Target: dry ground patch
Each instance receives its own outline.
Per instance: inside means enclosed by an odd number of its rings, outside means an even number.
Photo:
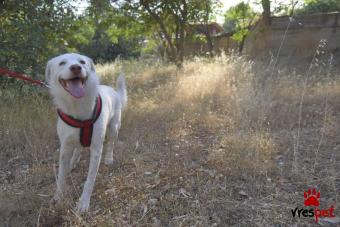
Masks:
[[[90,213],[79,217],[72,210],[81,192],[88,167],[88,151],[84,152],[80,165],[71,173],[66,203],[56,207],[49,205],[55,186],[55,170],[58,164],[58,142],[56,134],[56,112],[46,92],[31,91],[25,85],[20,93],[9,87],[1,90],[0,139],[0,222],[6,226],[91,226],[235,226],[302,225],[314,224],[311,219],[293,219],[290,209],[303,206],[303,191],[310,187],[316,187],[321,190],[321,204],[340,206],[338,196],[340,184],[340,94],[339,75],[330,71],[328,67],[313,66],[311,73],[296,73],[287,69],[271,73],[266,66],[248,61],[240,57],[221,57],[210,59],[198,59],[187,61],[180,71],[173,66],[154,62],[118,62],[114,64],[98,65],[97,70],[105,84],[112,84],[121,69],[126,72],[129,97],[128,106],[124,113],[118,144],[115,150],[117,163],[113,168],[101,165],[91,202]],[[336,207],[335,214],[340,215]]]

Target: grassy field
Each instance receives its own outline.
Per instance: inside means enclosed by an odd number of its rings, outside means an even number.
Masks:
[[[0,130],[0,223],[6,226],[215,226],[254,226],[313,225],[313,218],[293,218],[290,210],[296,207],[303,208],[303,192],[309,187],[317,187],[321,192],[321,207],[335,206],[335,213],[339,218],[340,158],[340,77],[327,63],[322,65],[315,59],[299,73],[291,69],[272,70],[269,66],[248,61],[241,57],[220,56],[213,59],[196,59],[185,62],[183,69],[153,61],[125,61],[96,66],[104,84],[114,85],[115,78],[122,69],[126,73],[129,97],[128,106],[123,115],[122,127],[115,151],[117,163],[113,168],[101,165],[91,202],[90,213],[80,216],[74,213],[73,209],[82,189],[88,167],[88,151],[84,151],[80,165],[71,174],[68,180],[68,190],[66,202],[56,207],[49,204],[55,189],[55,171],[58,165],[58,141],[56,133],[56,112],[46,91],[35,92],[24,86],[20,94],[12,88],[1,89]],[[323,219],[320,224],[332,224]]]

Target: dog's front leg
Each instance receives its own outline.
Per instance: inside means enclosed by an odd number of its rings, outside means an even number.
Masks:
[[[101,157],[103,145],[103,141],[99,142],[101,143],[95,143],[91,145],[90,152],[90,161],[88,174],[84,187],[82,194],[77,205],[77,211],[81,213],[84,212],[88,211],[90,202],[91,195],[93,190],[96,177],[99,168]]]
[[[66,184],[66,177],[70,170],[70,160],[73,152],[73,147],[70,147],[72,146],[66,144],[62,144],[60,148],[59,165],[58,175],[57,180],[57,190],[54,196],[54,200],[57,202],[60,202],[64,195],[63,194],[65,190]]]

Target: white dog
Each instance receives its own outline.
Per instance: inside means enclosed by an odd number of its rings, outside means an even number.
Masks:
[[[113,164],[113,146],[114,142],[117,138],[119,129],[121,124],[121,112],[127,101],[127,95],[124,76],[120,75],[117,80],[117,91],[107,86],[99,85],[99,80],[96,74],[92,60],[88,57],[73,53],[58,56],[52,59],[47,63],[46,70],[46,80],[50,87],[50,92],[58,109],[59,116],[57,126],[57,130],[61,146],[60,151],[59,168],[57,182],[57,188],[54,199],[57,203],[62,200],[66,184],[65,179],[70,170],[75,167],[80,158],[80,151],[81,147],[90,147],[90,161],[88,174],[82,194],[77,205],[77,211],[82,212],[88,211],[92,192],[100,163],[103,147],[104,145],[105,155],[104,160],[106,164]]]

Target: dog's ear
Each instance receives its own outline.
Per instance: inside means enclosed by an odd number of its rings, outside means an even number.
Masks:
[[[87,59],[88,65],[89,63],[90,68],[94,73],[95,71],[94,63],[92,59],[88,57],[86,57]]]
[[[50,61],[49,60],[46,66],[45,73],[45,79],[48,84],[50,81],[51,74],[51,70],[52,62]]]

